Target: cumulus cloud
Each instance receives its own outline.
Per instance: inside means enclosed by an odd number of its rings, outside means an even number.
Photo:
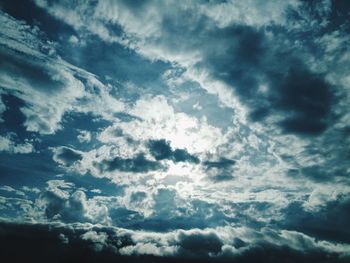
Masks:
[[[44,192],[40,194],[40,195],[36,202],[37,207],[39,211],[43,211],[47,219],[55,221],[70,222],[100,222],[108,225],[110,220],[107,207],[95,200],[87,198],[85,192],[81,190],[77,190],[72,183],[68,183],[62,180],[52,180],[47,182],[48,186]]]

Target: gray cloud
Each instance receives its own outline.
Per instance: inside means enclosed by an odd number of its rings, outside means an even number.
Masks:
[[[95,166],[99,168],[102,171],[112,171],[117,170],[125,172],[145,172],[157,170],[162,169],[163,167],[160,163],[155,161],[147,160],[143,154],[139,154],[134,158],[127,158],[125,159],[118,157],[108,160],[106,159],[99,163],[96,163]]]
[[[333,241],[349,243],[350,242],[349,235],[349,231],[347,226],[350,219],[350,199],[346,196],[340,195],[336,200],[327,202],[313,212],[313,210],[309,211],[303,207],[301,203],[295,202],[290,204],[285,210],[285,217],[283,222],[281,223],[284,227],[305,233],[314,237]]]
[[[176,163],[178,162],[182,162],[199,163],[199,159],[195,156],[190,154],[184,149],[177,149],[173,150],[170,145],[165,139],[160,139],[162,140],[150,140],[148,144],[149,150],[152,156],[157,160],[162,160],[167,159],[172,160]]]
[[[46,216],[50,219],[58,220],[62,220],[64,222],[84,222],[88,221],[85,214],[86,214],[86,197],[83,191],[77,191],[67,198],[58,195],[54,192],[48,191],[41,195],[40,199],[45,205],[45,212]]]
[[[229,159],[221,157],[219,160],[215,161],[204,161],[203,164],[209,176],[209,179],[214,181],[219,182],[225,181],[233,179],[234,166],[237,162],[234,160]]]
[[[86,259],[90,262],[97,262],[102,258],[106,262],[112,262],[119,259],[125,262],[139,262],[140,258],[146,262],[175,262],[185,260],[189,262],[199,260],[203,262],[249,262],[259,260],[263,262],[284,262],[306,260],[328,262],[346,262],[349,256],[330,252],[329,248],[332,244],[320,243],[296,232],[278,232],[272,231],[268,233],[269,241],[259,240],[259,234],[246,230],[240,232],[239,227],[234,234],[227,228],[226,238],[223,232],[224,228],[216,234],[214,229],[203,230],[179,231],[165,234],[134,232],[119,228],[110,228],[79,224],[63,226],[32,224],[23,225],[17,224],[1,223],[1,242],[5,255],[15,259],[20,259],[24,258],[41,262],[47,260],[58,262],[56,256],[62,262]],[[22,252],[10,255],[14,248],[22,248]],[[38,253],[39,248],[52,252],[47,254]],[[69,243],[62,242],[62,235],[69,239]],[[241,237],[245,231],[247,236]],[[35,232],[36,238],[31,234]],[[338,251],[342,251],[341,246]]]

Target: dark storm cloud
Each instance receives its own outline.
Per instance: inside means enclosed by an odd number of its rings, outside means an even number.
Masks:
[[[234,160],[229,159],[225,158],[221,158],[217,161],[207,161],[203,162],[203,165],[207,167],[207,169],[217,168],[222,169],[226,169],[232,167],[234,164],[235,166],[236,161]]]
[[[315,163],[301,165],[301,164],[296,163],[294,157],[290,155],[282,155],[283,160],[293,165],[295,167],[288,171],[288,175],[292,178],[298,179],[305,178],[317,183],[334,182],[347,180],[348,176],[348,164],[350,155],[347,144],[345,143],[348,139],[349,135],[346,127],[341,129],[330,131],[325,134],[319,140],[309,144],[304,150],[305,155],[316,157],[320,160]]]
[[[210,177],[210,181],[211,180],[215,182],[221,182],[228,181],[233,179],[233,175],[230,172],[224,171],[220,172],[219,173],[214,175]]]
[[[219,160],[215,161],[204,161],[203,164],[209,176],[207,177],[211,180],[215,182],[219,182],[231,180],[233,179],[233,172],[234,166],[237,162],[234,160],[229,159],[221,157]]]
[[[335,88],[325,80],[325,75],[313,72],[304,52],[309,52],[308,47],[312,46],[314,53],[322,55],[323,51],[319,45],[312,43],[312,37],[308,37],[304,41],[303,36],[286,27],[271,25],[264,27],[256,27],[237,23],[220,29],[207,17],[193,14],[188,10],[182,10],[173,15],[167,14],[163,18],[161,26],[161,37],[153,43],[169,50],[175,50],[187,52],[191,51],[201,53],[201,60],[194,67],[209,72],[212,78],[224,81],[233,89],[242,103],[249,107],[251,120],[256,121],[264,121],[267,117],[278,118],[275,123],[280,130],[285,133],[303,136],[314,136],[322,134],[334,121],[332,113],[336,103]],[[292,23],[297,22],[298,18],[290,16],[288,22]],[[301,5],[299,12],[303,13],[305,7]],[[295,43],[304,42],[300,45]]]
[[[166,140],[162,139],[163,140],[151,140],[148,144],[150,152],[155,159],[158,160],[171,159],[173,154],[172,148]]]
[[[133,215],[131,216],[137,220],[128,222],[123,222],[122,226],[137,230],[143,230],[159,232],[163,232],[173,231],[179,229],[187,230],[196,229],[205,229],[209,227],[216,227],[224,225],[228,223],[239,223],[240,220],[244,220],[248,226],[252,220],[248,217],[239,212],[236,213],[235,217],[231,217],[225,214],[217,203],[211,203],[198,199],[191,200],[186,207],[178,208],[177,206],[177,202],[181,204],[184,200],[176,200],[176,191],[169,189],[160,189],[154,198],[155,205],[154,206],[154,212],[151,217],[144,217],[140,215]],[[241,209],[241,205],[237,205],[238,211]],[[247,207],[242,207],[242,209],[247,209]],[[255,221],[250,224],[254,225]]]
[[[53,149],[53,160],[56,161],[56,162],[66,166],[70,166],[74,164],[76,162],[80,160],[82,160],[83,156],[82,156],[81,152],[78,151],[68,147],[62,146]]]
[[[213,77],[223,80],[234,89],[240,100],[250,108],[250,116],[253,121],[261,121],[270,116],[280,116],[282,119],[276,123],[283,132],[301,135],[318,135],[325,131],[332,121],[331,110],[335,102],[334,98],[333,87],[325,81],[324,76],[312,72],[305,64],[300,56],[288,47],[280,46],[267,39],[266,35],[269,31],[246,26],[235,26],[209,33],[208,37],[213,43],[204,50],[204,61],[197,66],[209,68]],[[213,50],[215,43],[220,46],[225,48]],[[288,38],[287,34],[282,37]]]
[[[323,262],[327,263],[348,261],[348,256],[341,257],[336,254],[329,253],[315,248],[302,252],[286,246],[282,246],[262,241],[255,244],[246,244],[236,238],[234,242],[238,248],[244,248],[241,253],[233,254],[228,250],[224,250],[222,256],[214,256],[223,249],[224,241],[213,232],[194,231],[190,232],[180,231],[174,236],[175,240],[164,240],[159,244],[156,238],[148,237],[150,243],[155,249],[159,249],[166,244],[170,246],[176,244],[179,252],[171,256],[158,256],[148,255],[141,252],[126,256],[122,254],[123,249],[142,247],[143,243],[136,243],[133,239],[138,233],[119,229],[104,227],[77,225],[61,226],[55,225],[0,223],[0,241],[2,249],[1,259],[14,262],[21,262],[25,261],[36,262],[138,262],[237,262],[262,262],[266,263],[281,262]],[[211,251],[212,256],[208,256]]]
[[[126,172],[132,172],[136,173],[152,171],[162,169],[163,167],[159,162],[153,161],[146,159],[144,155],[143,154],[139,154],[134,158],[125,158],[125,159],[118,157],[108,160],[106,159],[99,163],[95,163],[95,166],[99,168],[102,171],[108,171],[110,172],[116,170]]]
[[[106,249],[101,252],[94,249],[95,245],[93,241],[81,238],[81,236],[87,232],[87,230],[74,228],[56,227],[37,224],[38,225],[25,224],[21,225],[8,223],[0,223],[0,239],[2,250],[1,259],[5,261],[20,262],[93,262],[113,262],[121,260],[124,262],[129,262],[127,257],[123,257],[115,254],[112,250]],[[121,241],[125,246],[129,243]],[[136,262],[134,258],[131,262]],[[111,240],[115,237],[110,236]],[[108,232],[108,229],[103,230]]]
[[[289,115],[288,117],[279,123],[283,130],[288,133],[292,133],[310,135],[316,135],[321,133],[328,127],[331,116],[331,109],[334,99],[331,86],[320,76],[313,74],[307,70],[302,70],[294,68],[290,68],[288,74],[283,80],[281,86],[277,87],[278,93],[278,97],[277,101],[273,103],[277,108]]]
[[[149,150],[152,156],[157,160],[162,160],[166,159],[174,161],[175,163],[180,162],[182,162],[199,163],[199,159],[195,156],[190,154],[184,149],[177,149],[173,150],[170,145],[165,139],[160,139],[162,140],[150,140],[148,143]]]
[[[49,220],[59,220],[63,222],[85,222],[89,221],[86,216],[86,209],[84,205],[86,198],[85,193],[81,191],[77,191],[68,197],[63,196],[54,191],[45,191],[40,197],[40,202],[44,204],[44,208],[45,214]]]
[[[288,175],[292,177],[297,178],[301,176],[305,176],[307,178],[317,182],[329,181],[336,178],[339,174],[338,173],[334,174],[332,170],[331,172],[324,166],[317,165],[313,165],[311,166],[307,166],[300,169],[291,169],[288,171]]]
[[[314,211],[313,210],[309,211],[302,207],[302,204],[298,202],[291,203],[285,210],[285,219],[281,224],[288,229],[296,230],[317,238],[333,241],[340,242],[350,243],[350,231],[347,223],[350,222],[350,197],[342,195],[337,198],[336,200],[327,202],[318,209]]]
[[[179,243],[181,247],[181,254],[187,254],[198,257],[208,255],[208,253],[216,253],[220,252],[223,245],[222,240],[213,232],[205,233],[195,232],[190,233],[180,232],[179,237]]]

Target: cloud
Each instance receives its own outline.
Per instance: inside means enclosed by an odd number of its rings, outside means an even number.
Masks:
[[[194,230],[189,232],[180,231],[177,237],[179,243],[182,250],[180,253],[192,255],[196,257],[200,257],[201,255],[208,256],[211,254],[215,255],[220,252],[223,245],[223,242],[218,235],[214,232],[210,232],[198,231]]]
[[[12,154],[28,154],[34,152],[34,148],[32,144],[30,142],[26,141],[27,142],[17,144],[17,143],[13,141],[13,136],[9,135],[5,136],[0,136],[0,152],[6,152]]]
[[[217,161],[207,161],[203,162],[203,165],[207,167],[207,169],[219,168],[222,169],[228,168],[234,165],[235,165],[236,161],[224,158],[221,158]]]
[[[95,165],[102,171],[107,171],[111,172],[112,171],[117,170],[125,172],[134,172],[136,173],[145,172],[162,169],[164,167],[159,163],[154,161],[148,160],[147,160],[143,154],[138,154],[135,158],[131,158],[123,159],[119,157],[116,157],[110,160],[104,160],[100,163],[96,163]]]
[[[150,95],[146,95],[138,100],[127,111],[130,115],[136,117],[127,122],[117,122],[103,130],[99,137],[104,143],[109,143],[114,142],[122,135],[125,137],[133,139],[135,142],[153,140],[160,140],[164,139],[169,142],[172,148],[179,149],[186,149],[189,153],[193,154],[206,151],[214,151],[224,141],[221,139],[223,135],[220,129],[209,124],[205,118],[199,119],[182,112],[176,112],[174,108],[165,96],[161,95],[154,96]],[[182,155],[180,150],[178,155]]]
[[[276,43],[272,44],[266,34],[269,32],[247,26],[235,25],[214,32],[206,32],[208,39],[217,39],[213,42],[219,42],[223,48],[210,53],[211,45],[203,48],[203,61],[197,65],[207,71],[214,77],[221,80],[234,89],[234,93],[238,96],[241,102],[249,107],[251,120],[256,121],[261,121],[269,117],[273,117],[278,121],[273,121],[283,132],[301,135],[316,135],[321,133],[330,125],[331,109],[334,103],[331,85],[326,81],[324,76],[312,72],[302,61],[295,52],[286,52],[283,47]],[[280,53],[288,54],[283,61],[274,59]]]
[[[106,243],[108,236],[106,233],[102,232],[98,233],[95,231],[87,231],[89,232],[85,232],[81,237],[82,240],[87,240],[93,243],[93,246],[96,251],[100,251],[104,248],[104,244]]]
[[[1,98],[0,103],[0,123],[3,122],[2,114],[6,111],[6,106],[3,102]]]
[[[306,148],[308,144],[322,144],[323,136],[336,137],[331,135],[339,125],[346,123],[345,107],[348,103],[345,94],[341,95],[347,84],[344,70],[347,56],[346,39],[343,28],[336,34],[331,26],[334,19],[332,3],[324,1],[316,8],[312,4],[296,1],[289,1],[282,4],[275,2],[262,6],[257,2],[238,3],[229,1],[222,3],[188,3],[181,7],[172,2],[165,6],[161,4],[149,3],[141,5],[137,8],[123,3],[118,4],[106,2],[76,4],[74,11],[69,10],[71,19],[64,20],[78,31],[86,30],[98,36],[107,43],[116,42],[131,49],[152,61],[160,60],[172,63],[174,72],[178,72],[175,78],[179,82],[189,81],[211,94],[217,95],[223,105],[234,110],[233,125],[241,134],[236,136],[249,137],[248,133],[253,133],[266,142],[267,147],[273,150],[273,154],[288,150],[294,161],[299,160],[296,169],[317,165],[322,167],[323,163],[301,163],[300,160],[312,160],[312,154],[308,154]],[[126,123],[121,122],[108,127],[103,134],[117,130],[136,141],[145,140],[168,140],[173,148],[184,149],[202,159],[201,153],[218,149],[222,143],[227,143],[222,132],[207,124],[205,120],[198,121],[173,111],[170,106],[170,101],[158,96],[152,99],[142,98],[129,109],[128,113],[139,118]],[[63,19],[66,9],[62,4],[49,5],[44,0],[36,3],[56,18]],[[264,154],[258,154],[261,148],[249,158],[251,173]],[[219,174],[218,181],[230,180],[232,172]],[[261,11],[269,6],[272,17],[263,18]],[[237,165],[238,173],[248,172],[248,165],[240,171],[241,162]],[[313,32],[306,40],[300,36],[306,32]],[[281,167],[285,164],[279,163],[278,173],[285,174]],[[83,25],[87,17],[94,22]],[[140,33],[138,25],[143,25],[144,30]],[[114,34],[112,28],[118,28],[118,33]],[[222,15],[218,16],[213,10],[217,10]],[[157,117],[150,109],[156,109]],[[124,39],[120,38],[119,32],[124,35]],[[100,17],[104,19],[104,23],[99,22]],[[278,145],[275,150],[271,145]],[[228,156],[233,157],[233,150]],[[144,16],[137,15],[142,11]],[[86,17],[87,9],[90,13]]]
[[[78,161],[82,160],[83,156],[82,152],[81,152],[65,146],[59,146],[61,147],[54,148],[52,149],[53,153],[53,160],[58,163],[65,166],[70,166],[77,162]]]
[[[189,262],[201,260],[203,262],[250,262],[258,259],[264,262],[286,262],[292,259],[298,262],[303,259],[330,262],[345,262],[349,256],[345,251],[347,247],[330,243],[323,243],[296,232],[287,231],[279,232],[270,232],[267,240],[259,240],[260,235],[247,229],[238,228],[234,229],[229,228],[183,231],[183,230],[161,234],[152,232],[131,231],[120,228],[108,228],[85,224],[56,225],[34,224],[20,225],[22,224],[1,223],[1,245],[5,248],[3,256],[9,256],[14,249],[20,247],[23,251],[10,255],[15,259],[24,258],[37,261],[55,261],[57,257],[63,262],[88,258],[90,262],[97,262],[102,258],[107,262],[114,262],[118,260],[129,262],[137,262],[141,259],[146,262],[176,262],[185,260]],[[38,253],[39,247],[52,253]],[[69,243],[62,242],[62,235],[69,239]],[[237,235],[234,239],[232,235]],[[305,253],[301,249],[306,249]],[[35,232],[36,236],[31,235]]]
[[[334,101],[334,97],[331,91],[331,86],[320,76],[315,75],[310,72],[297,69],[291,68],[287,76],[283,82],[279,96],[280,96],[280,101],[276,102],[276,106],[290,115],[279,123],[283,130],[288,133],[292,133],[310,135],[316,135],[321,133],[327,129],[331,116],[331,108]]]
[[[105,41],[116,41],[134,49],[147,58],[175,62],[187,70],[185,76],[202,84],[204,79],[209,83],[220,82],[224,83],[220,88],[215,85],[201,85],[209,92],[217,94],[224,103],[228,97],[238,97],[239,103],[230,105],[240,112],[242,105],[247,107],[251,120],[273,124],[280,132],[302,136],[318,136],[334,123],[333,112],[337,105],[332,92],[337,88],[327,80],[324,71],[311,66],[309,62],[317,59],[308,49],[308,43],[299,46],[288,32],[301,32],[308,21],[313,25],[315,31],[326,27],[331,20],[331,4],[324,0],[317,9],[308,8],[309,4],[297,1],[291,1],[281,4],[274,2],[262,7],[258,2],[250,1],[244,4],[234,2],[216,3],[187,3],[183,9],[172,2],[166,7],[149,3],[138,7],[122,4],[118,5],[110,2],[88,3],[95,25],[83,27],[83,23],[75,23],[69,20],[65,20],[78,30],[85,28],[98,35]],[[123,42],[101,23],[97,23],[97,19],[102,13],[107,25],[122,27],[127,40]],[[50,7],[44,0],[36,3],[58,18],[63,18],[65,9],[59,4]],[[76,8],[81,11],[77,15],[77,20],[84,22],[86,9],[84,4],[77,4]],[[267,7],[274,15],[266,19],[262,19],[261,12]],[[137,15],[140,10],[150,19],[144,19]],[[140,32],[137,25],[142,25],[148,29]],[[219,19],[212,10],[217,10],[222,14]],[[281,55],[285,56],[284,60],[276,59]],[[196,16],[189,10],[196,10]],[[172,43],[178,43],[176,49]],[[188,24],[195,25],[188,28]]]
[[[8,94],[12,94],[24,101],[24,105],[19,110],[24,114],[25,119],[23,124],[28,132],[36,132],[40,134],[53,134],[58,130],[62,129],[61,121],[65,113],[73,111],[82,112],[92,112],[97,115],[102,115],[106,118],[111,118],[111,112],[117,112],[123,109],[123,103],[110,96],[108,92],[108,88],[97,79],[96,76],[65,61],[56,52],[57,43],[48,40],[38,27],[31,26],[22,21],[19,21],[5,13],[1,12],[2,32],[0,55],[5,66],[0,73],[0,78],[2,82],[2,93]],[[96,106],[95,99],[99,98],[104,106]],[[98,97],[93,97],[94,93]]]
[[[91,132],[87,131],[80,131],[80,133],[77,137],[80,143],[82,143],[87,142],[87,143],[91,141]]]
[[[291,203],[285,210],[285,218],[281,223],[285,228],[296,230],[315,237],[318,238],[332,241],[349,243],[350,239],[348,238],[349,234],[347,223],[350,218],[349,208],[350,206],[350,199],[343,195],[339,195],[335,200],[322,203],[321,207],[315,210],[310,210],[303,208],[301,203],[295,202]]]
[[[312,21],[316,29],[317,12],[329,17],[330,4],[325,1],[313,13],[304,7],[308,5],[294,0],[281,4],[273,2],[268,12],[279,10],[274,18],[262,19],[261,10],[268,7],[253,1],[245,4],[231,2],[217,3],[186,4],[186,8],[180,8],[173,3],[169,4],[175,12],[168,12],[170,7],[157,7],[152,3],[148,3],[138,9],[125,4],[99,3],[90,7],[96,17],[102,14],[108,23],[121,26],[128,38],[134,44],[124,43],[149,58],[175,62],[188,69],[185,75],[201,83],[202,74],[208,82],[222,81],[225,85],[224,91],[204,85],[202,87],[212,93],[217,93],[224,102],[232,92],[244,106],[248,107],[248,113],[253,121],[272,123],[282,132],[302,136],[314,136],[322,134],[335,121],[332,114],[336,106],[333,94],[335,87],[328,82],[325,75],[312,70],[307,62],[311,54],[304,55],[306,46],[295,46],[287,30],[302,30],[303,21],[299,21],[291,14],[300,15],[307,21]],[[107,41],[114,41],[111,31],[101,30],[105,25],[100,24],[95,28],[87,28]],[[61,5],[50,6],[40,1],[39,5],[45,8],[56,17],[63,17],[62,9],[57,8]],[[152,18],[144,20],[137,15],[139,9]],[[80,19],[84,20],[84,5],[78,5]],[[148,30],[138,31],[138,24],[147,25]],[[220,10],[220,21],[212,10]],[[196,15],[191,15],[190,10],[197,10]],[[180,28],[184,29],[176,34],[172,33]],[[172,43],[180,43],[176,49]],[[288,51],[284,42],[291,46]],[[283,54],[284,60],[276,59]],[[327,25],[323,23],[319,23],[320,28]],[[237,103],[230,106],[239,108]],[[102,37],[101,31],[108,33]],[[186,24],[196,25],[190,28]],[[156,11],[157,16],[151,16]],[[253,13],[248,15],[246,10]],[[112,8],[116,12],[109,12]],[[262,25],[268,25],[265,29]]]
[[[6,4],[0,14],[1,29],[0,46],[0,115],[0,172],[2,181],[0,201],[1,219],[13,222],[42,222],[41,226],[20,226],[56,247],[62,255],[63,261],[73,255],[86,255],[92,261],[189,261],[272,262],[277,261],[338,262],[347,261],[349,254],[348,221],[349,199],[348,159],[349,121],[349,22],[346,16],[347,5],[325,0],[318,3],[294,0],[263,3],[251,0],[241,1],[164,2],[160,1],[81,1],[75,2],[38,0],[24,4],[24,9],[15,8],[18,2]],[[27,239],[14,238],[25,249]],[[72,261],[82,261],[73,256]]]
[[[175,162],[182,162],[199,163],[199,159],[197,157],[190,154],[185,150],[183,149],[178,149],[172,150],[172,149],[169,143],[164,139],[160,139],[162,140],[150,140],[148,144],[149,149],[152,156],[157,160],[162,160],[167,159],[172,160]]]
[[[74,189],[74,185],[63,182],[59,180],[57,181],[49,181],[46,191],[41,194],[37,200],[37,209],[44,212],[44,214],[48,220],[68,223],[73,222],[98,222],[109,225],[110,220],[107,206],[93,199],[88,199],[84,191]]]
[[[229,180],[233,178],[233,169],[236,162],[237,161],[221,157],[219,160],[215,161],[205,161],[204,160],[203,165],[205,168],[206,172],[209,176],[211,180],[218,182],[225,181]]]
[[[47,192],[41,197],[42,201],[46,202],[45,213],[48,218],[53,219],[59,219],[65,222],[86,222],[87,220],[85,217],[86,210],[85,205],[85,195],[82,191],[78,191],[74,193],[68,199],[64,199],[52,192]]]
[[[34,187],[23,186],[22,189],[23,191],[36,194],[40,193],[40,190],[38,188]]]
[[[19,22],[13,18],[1,12],[1,17],[2,23],[6,26],[2,29],[3,35],[1,39],[2,48],[0,52],[3,62],[7,66],[0,72],[0,77],[2,81],[2,87],[19,94],[15,94],[25,101],[25,105],[20,109],[26,117],[24,124],[28,131],[33,131],[48,134],[52,133],[60,127],[59,124],[64,112],[76,98],[82,95],[83,87],[80,81],[76,80],[69,69],[63,65],[55,55],[54,46],[44,42],[40,36],[38,28],[32,28],[28,26],[23,22]],[[76,87],[68,91],[67,86]]]
[[[16,194],[17,195],[21,196],[25,196],[25,193],[19,190],[14,189],[13,187],[6,185],[2,186],[0,186],[0,191],[12,192]]]

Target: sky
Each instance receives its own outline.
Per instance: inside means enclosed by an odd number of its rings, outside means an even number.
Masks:
[[[16,262],[243,262],[350,262],[350,2],[345,0],[302,1],[298,0],[217,0],[180,1],[172,0],[75,0],[0,0],[0,235],[1,257]]]

